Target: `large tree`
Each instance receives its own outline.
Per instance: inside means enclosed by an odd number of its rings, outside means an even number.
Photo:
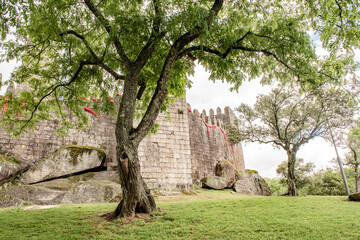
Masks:
[[[331,89],[326,91],[316,90],[301,94],[298,89],[284,89],[280,88],[272,90],[269,95],[260,95],[257,100],[253,108],[245,104],[237,108],[240,115],[239,127],[242,140],[267,144],[271,144],[276,147],[285,150],[287,154],[287,172],[288,194],[293,196],[297,196],[295,167],[296,165],[296,155],[301,146],[307,143],[312,139],[319,136],[325,137],[329,132],[329,126],[334,129],[342,129],[346,127],[351,123],[356,104],[349,99],[347,95],[343,91]]]
[[[211,1],[159,0],[145,1],[71,0],[0,0],[1,40],[13,34],[16,39],[7,41],[2,45],[6,51],[5,60],[21,59],[21,66],[17,68],[10,81],[20,83],[28,82],[32,91],[24,92],[20,98],[8,97],[1,100],[8,108],[2,122],[6,122],[4,126],[18,133],[35,124],[38,119],[48,119],[54,113],[59,115],[64,127],[61,132],[72,126],[65,108],[75,113],[79,120],[78,125],[82,125],[88,118],[82,110],[85,103],[79,100],[93,95],[105,100],[120,91],[121,101],[117,108],[117,118],[115,130],[117,145],[117,158],[124,197],[113,216],[132,216],[137,212],[152,212],[156,207],[155,202],[141,176],[137,150],[139,144],[152,128],[159,112],[165,109],[171,100],[170,96],[175,98],[184,95],[184,87],[190,84],[187,76],[193,72],[195,60],[211,72],[211,80],[220,79],[234,84],[234,89],[238,88],[244,79],[252,79],[261,76],[264,82],[280,79],[285,82],[318,84],[324,80],[339,80],[353,68],[343,68],[352,63],[351,47],[355,45],[354,40],[359,38],[358,23],[358,1],[291,1],[245,0],[231,1],[215,0]],[[325,48],[332,53],[320,63],[316,57],[310,35],[311,29],[318,32]],[[110,101],[98,101],[94,106],[95,111],[114,112],[114,107]],[[20,108],[22,118],[13,119]],[[335,53],[340,48],[350,51],[341,51],[341,55]],[[134,124],[135,119],[140,124]]]

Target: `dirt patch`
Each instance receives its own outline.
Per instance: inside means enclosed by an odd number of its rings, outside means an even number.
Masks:
[[[59,205],[31,205],[33,206],[29,206],[22,209],[25,210],[34,210],[43,209],[47,209],[52,208],[59,207]]]
[[[221,198],[222,199],[232,199],[245,198],[258,197],[262,197],[260,196],[254,196],[246,195],[238,193],[235,192],[230,189],[218,190],[209,190],[199,189],[201,190],[196,190],[194,195],[189,195],[181,193],[169,195],[160,196],[156,196],[155,199],[158,202],[168,202],[185,201],[200,200],[217,199]]]
[[[92,221],[95,228],[101,228],[113,225],[121,226],[134,224],[136,221],[137,225],[140,222],[146,223],[151,222],[153,217],[159,215],[159,213],[153,213],[149,214],[143,213],[136,213],[134,217],[118,218],[112,219],[112,216],[113,212],[109,212],[105,213],[104,212],[102,213],[98,213],[96,216],[84,219],[86,221]]]

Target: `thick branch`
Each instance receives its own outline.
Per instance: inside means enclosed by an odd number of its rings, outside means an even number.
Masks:
[[[92,56],[95,60],[97,65],[101,67],[110,74],[116,79],[120,79],[124,80],[125,78],[125,76],[119,74],[112,69],[108,66],[101,60],[99,58],[96,54],[92,49],[90,45],[86,40],[85,37],[72,30],[68,30],[60,34],[60,36],[65,36],[63,35],[68,34],[73,35],[82,40],[82,41]]]
[[[138,69],[142,69],[145,64],[150,57],[159,41],[165,36],[165,32],[159,32],[160,30],[160,25],[162,21],[162,19],[160,15],[160,11],[159,9],[160,5],[159,0],[153,0],[155,14],[152,26],[152,30],[149,38],[146,44],[142,49],[142,50],[135,61],[135,66],[136,64]]]
[[[179,59],[189,54],[194,51],[202,50],[209,53],[214,54],[222,58],[226,58],[232,49],[243,50],[243,51],[252,52],[257,52],[265,54],[267,56],[272,56],[275,60],[283,65],[287,68],[295,72],[295,71],[292,67],[282,60],[274,53],[266,49],[259,49],[251,48],[243,46],[234,46],[230,47],[224,52],[204,46],[193,46],[183,51],[178,55],[178,59]]]
[[[339,13],[340,20],[341,24],[340,26],[336,25],[340,28],[344,27],[343,26],[343,22],[342,13],[343,11],[341,6],[340,5],[339,1],[337,0],[335,0],[336,4],[338,7],[340,12]]]
[[[146,83],[144,81],[140,81],[140,89],[138,90],[137,97],[135,97],[139,100],[140,100],[143,94],[146,89]]]
[[[144,46],[137,59],[136,59],[134,64],[136,65],[137,69],[141,70],[151,56],[156,46],[161,39],[165,36],[165,32],[164,32],[157,34],[154,32],[153,32],[150,37],[146,45]]]
[[[124,50],[120,41],[117,36],[116,37],[114,33],[111,32],[113,31],[110,24],[109,20],[105,18],[91,0],[84,0],[85,3],[90,10],[94,15],[100,22],[101,24],[105,29],[111,37],[112,39],[118,54],[126,67],[129,68],[130,66],[130,61],[127,56]]]
[[[212,49],[208,47],[204,46],[192,46],[194,47],[190,47],[184,50],[180,53],[179,52],[178,59],[179,59],[187,55],[191,54],[191,52],[199,50],[203,50],[206,52],[208,52],[217,55],[223,59],[227,57],[227,56],[230,52],[232,48],[233,47],[230,47],[223,53],[215,49]],[[236,41],[236,44],[238,44],[242,42],[245,38],[245,37],[252,32],[248,31],[245,35]]]
[[[270,141],[261,140],[260,138],[256,138],[254,139],[247,139],[251,142],[256,142],[264,144],[270,144],[268,143],[275,144],[277,146],[278,146],[286,150],[285,144],[284,146],[282,143],[275,140],[268,140]]]
[[[159,33],[160,29],[161,22],[162,20],[160,16],[160,9],[159,11],[160,1],[158,0],[153,0],[155,16],[153,24],[153,29],[155,33]]]

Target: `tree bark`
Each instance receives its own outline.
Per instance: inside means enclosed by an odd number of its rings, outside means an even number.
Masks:
[[[288,190],[288,195],[295,196],[297,196],[298,195],[296,187],[295,178],[295,168],[296,156],[296,152],[291,151],[287,151],[288,159],[288,172],[287,176]]]
[[[358,192],[359,192],[359,179],[358,170],[358,166],[357,161],[356,161],[354,169],[355,175],[355,182],[356,186],[354,187],[356,187],[355,191]]]
[[[134,217],[136,213],[149,213],[156,210],[156,206],[155,201],[141,175],[140,164],[137,151],[140,141],[134,141],[134,137],[131,135],[133,131],[134,116],[136,105],[136,99],[138,87],[138,81],[139,71],[134,67],[127,72],[122,99],[120,103],[117,120],[115,128],[116,146],[116,156],[121,183],[123,198],[110,218],[113,219],[117,217]],[[152,118],[156,119],[157,115]]]
[[[137,153],[137,148],[130,143],[125,143],[123,144],[118,144],[117,149],[117,159],[118,163],[122,189],[123,193],[123,198],[117,207],[113,214],[112,218],[121,217],[134,217],[136,213],[148,213],[152,212],[156,210],[156,205],[155,201],[141,175],[140,168],[140,164]]]

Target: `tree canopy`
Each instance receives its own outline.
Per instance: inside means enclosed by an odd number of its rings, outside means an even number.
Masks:
[[[191,85],[187,77],[194,69],[194,58],[211,72],[211,79],[225,80],[233,84],[235,89],[239,87],[242,81],[261,77],[263,82],[270,82],[275,79],[285,82],[319,83],[325,80],[339,80],[350,71],[351,55],[354,46],[358,47],[359,32],[358,25],[359,2],[319,1],[226,1],[158,1],[77,1],[73,0],[61,1],[3,0],[1,6],[1,29],[2,41],[14,31],[15,40],[3,42],[2,47],[7,50],[3,60],[19,59],[23,63],[16,71],[11,80],[18,83],[29,82],[33,92],[23,96],[28,99],[38,98],[43,106],[50,103],[41,102],[44,96],[62,100],[52,104],[58,114],[66,114],[60,109],[64,106],[76,112],[82,121],[86,121],[86,116],[79,106],[85,105],[78,99],[95,96],[105,99],[121,91],[129,64],[136,62],[141,70],[139,74],[139,104],[140,116],[144,114],[155,92],[169,49],[176,43],[190,34],[196,34],[177,53],[169,82],[168,94],[174,97],[184,96],[184,87]],[[320,63],[315,54],[314,45],[311,39],[311,31],[318,33],[324,48],[335,53]],[[44,109],[43,114],[34,114],[32,119],[49,117],[47,107],[38,107],[37,103],[27,105],[30,111]],[[95,110],[109,112],[112,106],[107,100],[96,105]],[[340,54],[335,54],[338,49],[349,50]],[[19,109],[19,102],[14,108]]]

